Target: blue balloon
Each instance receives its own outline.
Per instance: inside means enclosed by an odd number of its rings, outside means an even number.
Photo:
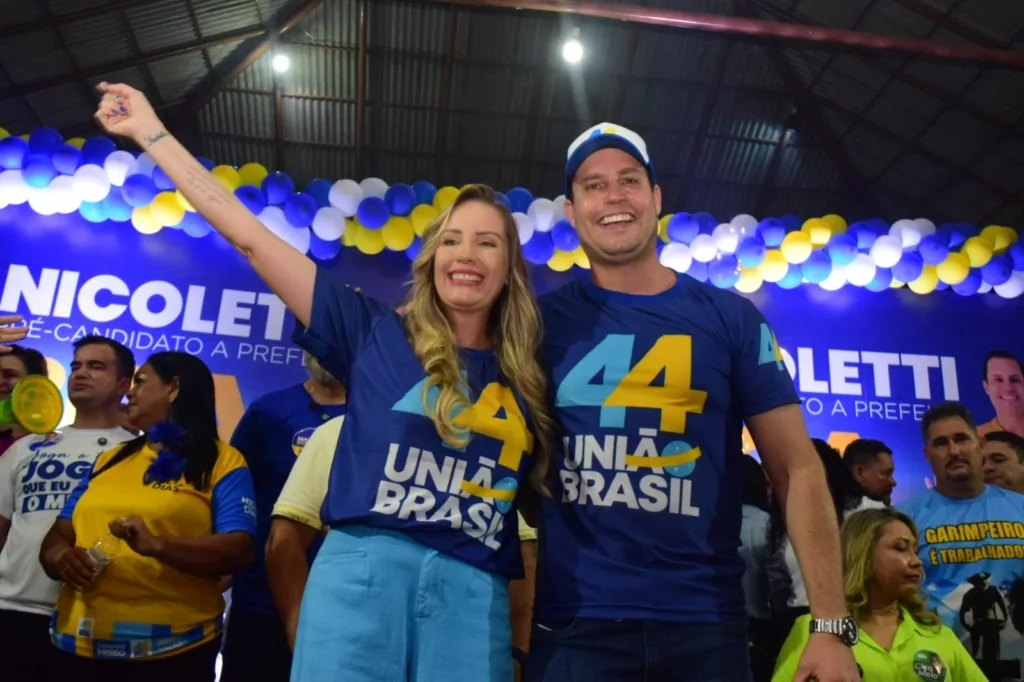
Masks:
[[[286,218],[291,225],[298,228],[302,228],[309,227],[318,209],[316,201],[310,195],[303,193],[295,193],[285,201],[284,212]]]
[[[951,224],[951,228],[949,248],[954,249],[960,247],[969,237],[980,235],[980,228],[970,223],[962,222]]]
[[[701,282],[707,282],[708,278],[708,265],[704,262],[692,260],[689,268],[687,269],[686,274]]]
[[[110,138],[103,136],[95,136],[86,140],[81,149],[83,165],[88,164],[94,164],[102,167],[107,157],[117,149],[115,144]]]
[[[141,207],[148,206],[153,200],[158,192],[153,180],[149,177],[141,174],[134,174],[127,177],[122,187],[122,195],[125,202],[132,207]]]
[[[767,247],[774,248],[778,248],[786,234],[786,226],[781,219],[773,218],[767,218],[758,223],[756,230],[757,234]]]
[[[765,259],[767,250],[766,245],[760,237],[754,236],[751,236],[742,238],[737,247],[736,254],[738,261],[742,266],[750,268],[759,266]]]
[[[1018,241],[1010,246],[1006,253],[1011,257],[1013,264],[1014,271],[1024,271],[1024,242]]]
[[[267,200],[260,188],[250,185],[241,185],[235,190],[234,194],[249,211],[255,215],[259,215],[267,206]]]
[[[967,277],[959,283],[952,286],[954,292],[962,296],[970,296],[978,293],[983,281],[983,276],[981,270],[977,269],[971,269]]]
[[[656,240],[656,248],[659,259],[662,252],[667,244],[660,239]]]
[[[803,283],[802,267],[798,264],[790,264],[786,274],[777,284],[780,288],[787,289],[795,289]]]
[[[54,167],[60,174],[67,175],[73,175],[78,168],[82,165],[82,156],[80,151],[72,145],[63,145],[52,153],[52,160]]]
[[[103,208],[103,201],[94,203],[88,202],[82,202],[80,206],[79,211],[85,220],[91,223],[101,223],[107,220],[106,214]]]
[[[520,187],[511,188],[507,193],[507,197],[510,203],[512,212],[519,212],[526,213],[534,199],[532,193],[525,189]]]
[[[893,267],[892,272],[893,277],[902,282],[912,282],[918,279],[922,275],[924,264],[921,256],[916,253],[908,250]]]
[[[205,157],[196,157],[196,160],[207,170],[211,170],[216,167],[215,162]]]
[[[827,249],[830,260],[835,265],[843,266],[851,264],[858,254],[858,241],[854,236],[846,234],[837,234],[831,238],[828,244]]]
[[[875,231],[877,235],[885,235],[889,233],[890,226],[888,222],[880,218],[872,218],[864,222],[866,226]]]
[[[551,237],[550,232],[535,232],[530,240],[522,246],[524,256],[528,262],[538,265],[546,264],[553,256],[555,252],[555,247]]]
[[[980,268],[980,273],[984,282],[994,287],[1004,284],[1009,281],[1013,273],[1014,267],[1014,263],[1011,256],[1004,254],[995,254],[985,265]]]
[[[330,205],[329,199],[329,195],[332,184],[329,180],[318,178],[309,182],[305,188],[304,192],[312,197],[316,201],[318,208],[326,207]]]
[[[123,199],[121,187],[112,186],[107,196],[102,201],[104,212],[109,220],[117,222],[126,222],[130,221],[132,211],[132,207]]]
[[[700,223],[688,213],[683,212],[673,215],[669,220],[666,226],[666,232],[668,236],[672,241],[685,244],[690,244],[700,231]]]
[[[732,287],[738,282],[741,275],[741,269],[739,263],[735,257],[731,255],[726,255],[712,261],[708,264],[708,278],[710,283],[716,287],[722,289],[727,289]]]
[[[330,240],[330,241],[319,238],[316,234],[311,234],[309,253],[313,258],[323,261],[328,261],[338,256],[341,250],[342,246],[340,239]]]
[[[24,160],[30,153],[29,143],[20,137],[11,135],[0,140],[0,168],[18,170],[22,168]]]
[[[940,280],[936,285],[934,291],[943,291],[950,288],[950,285]]]
[[[805,262],[801,264],[801,270],[804,278],[807,282],[816,284],[821,282],[828,278],[832,271],[832,263],[827,253],[823,250],[814,250]]]
[[[797,215],[790,213],[780,217],[779,220],[784,226],[787,232],[792,231],[796,231],[800,229],[804,221]]]
[[[56,129],[49,127],[42,127],[33,131],[30,135],[28,143],[32,154],[50,154],[63,145],[64,141],[61,135]]]
[[[408,216],[416,205],[416,195],[414,189],[408,185],[399,183],[390,186],[386,192],[384,199],[390,213],[395,216]]]
[[[168,191],[176,189],[175,185],[163,169],[158,166],[154,168],[152,175],[152,179],[157,189],[161,191]]]
[[[422,248],[422,240],[420,236],[415,236],[413,241],[405,251],[406,256],[408,257],[410,261],[414,261],[418,256]]]
[[[495,200],[502,204],[511,212],[511,203],[508,197],[504,194],[500,192],[495,192]]]
[[[935,233],[924,237],[918,245],[917,250],[922,260],[923,264],[927,265],[936,266],[945,261],[949,253],[949,242],[952,235],[948,231],[940,234],[938,231]]]
[[[414,184],[413,187],[416,197],[417,204],[432,204],[437,191],[437,187],[426,181],[419,181]]]
[[[375,230],[380,229],[388,222],[390,216],[386,202],[382,198],[376,197],[365,197],[359,204],[357,210],[357,215],[360,223],[366,228]]]
[[[550,231],[551,238],[556,248],[562,251],[572,251],[580,246],[579,237],[575,229],[568,220],[563,219],[555,223]]]
[[[22,175],[25,182],[30,186],[36,188],[45,188],[56,175],[57,173],[48,155],[34,153],[27,156],[24,160],[22,170]]]
[[[201,214],[194,212],[186,212],[185,216],[182,221],[178,224],[178,228],[193,238],[201,238],[206,236],[212,231],[212,227],[206,219]]]
[[[692,213],[692,218],[697,221],[701,232],[702,233],[710,234],[718,224],[718,222],[712,214],[705,212]]]
[[[875,277],[867,284],[865,288],[874,292],[880,292],[890,288],[893,279],[893,275],[889,269],[878,267],[876,270]]]
[[[867,223],[862,221],[858,221],[850,225],[846,233],[856,240],[858,250],[865,251],[869,250],[879,235],[877,231]]]
[[[263,180],[262,189],[269,205],[278,206],[283,205],[287,200],[295,191],[294,181],[286,174],[281,172],[275,172],[270,174]]]

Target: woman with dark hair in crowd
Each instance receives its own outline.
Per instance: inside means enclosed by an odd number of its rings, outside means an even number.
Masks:
[[[755,682],[766,682],[771,678],[776,656],[781,645],[781,639],[775,635],[769,604],[769,588],[766,564],[768,557],[768,536],[771,520],[772,507],[770,503],[769,481],[760,463],[751,456],[745,456],[743,460],[743,480],[741,542],[740,553],[746,564],[743,582],[749,625],[748,635],[750,648],[751,666]]]
[[[778,508],[772,515],[771,529],[769,536],[769,559],[767,568],[770,588],[770,599],[774,620],[779,623],[783,633],[787,632],[797,617],[809,612],[809,607],[805,585],[795,554],[786,535],[784,516]],[[840,526],[851,513],[870,508],[885,508],[884,504],[871,499],[855,479],[843,460],[840,452],[821,439],[811,439],[824,467],[828,486]]]
[[[19,381],[27,375],[48,375],[46,359],[41,353],[33,349],[11,343],[12,344],[0,346],[0,402],[10,397]],[[8,425],[0,424],[0,456],[18,439],[27,433],[16,425]],[[8,338],[14,339],[27,333],[27,326],[22,331],[17,328],[3,328],[0,343]],[[0,317],[0,324],[11,324],[21,317]]]
[[[164,352],[153,355],[137,372],[129,396],[128,417],[145,434],[99,456],[91,472],[73,492],[42,544],[40,559],[49,576],[64,583],[52,620],[51,635],[57,649],[49,663],[48,679],[113,682],[120,680],[213,682],[225,604],[217,580],[243,568],[252,560],[255,516],[251,477],[241,453],[218,439],[213,377],[203,361],[186,353]]]

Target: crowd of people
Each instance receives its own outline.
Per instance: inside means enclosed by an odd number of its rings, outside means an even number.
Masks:
[[[879,441],[857,440],[841,453],[809,436],[795,389],[770,326],[750,301],[662,267],[656,249],[661,194],[645,142],[629,129],[604,123],[581,134],[566,153],[566,209],[592,265],[591,276],[538,299],[532,293],[514,219],[490,188],[469,185],[425,231],[407,299],[396,309],[339,283],[268,230],[165,130],[143,94],[127,86],[102,84],[99,124],[143,147],[195,208],[242,253],[299,322],[293,339],[306,353],[307,381],[252,402],[228,445],[218,439],[212,374],[200,359],[179,352],[154,353],[139,368],[130,350],[108,338],[77,339],[67,387],[75,422],[54,434],[9,433],[0,466],[0,653],[35,680],[213,680],[218,651],[223,654],[223,681],[536,682],[948,680],[1019,680],[1024,610],[1024,499],[1020,494],[1021,438],[982,436],[963,405],[937,404],[923,418],[924,449],[936,476],[933,488],[896,510],[889,505],[895,480],[893,454]],[[25,374],[46,373],[31,350],[0,345],[5,391]],[[747,424],[761,462],[742,455],[742,425]],[[25,328],[0,326],[0,342],[19,342]]]

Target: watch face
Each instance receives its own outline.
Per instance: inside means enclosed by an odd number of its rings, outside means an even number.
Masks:
[[[843,639],[851,646],[855,645],[859,640],[859,627],[856,622],[852,617],[847,617],[843,619]]]

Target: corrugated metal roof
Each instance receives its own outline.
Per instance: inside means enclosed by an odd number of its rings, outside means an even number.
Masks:
[[[209,74],[201,51],[191,53],[149,63],[148,67],[161,96],[164,101],[174,101],[185,96],[196,84]]]
[[[58,29],[63,36],[74,59],[78,66],[86,68],[100,64],[124,60],[134,56],[135,52],[132,43],[131,35],[125,31],[125,22],[119,12],[99,15],[78,21],[60,24]]]
[[[876,177],[891,160],[901,152],[900,147],[881,135],[860,124],[854,124],[842,140],[843,150],[852,163],[861,173],[870,178]]]
[[[497,67],[483,67],[470,64],[459,64],[455,66],[452,96],[452,108],[508,115],[531,115],[537,79],[544,79],[546,74],[524,74],[516,69]],[[443,64],[421,61],[421,68],[426,67],[427,76],[413,79],[417,83],[422,85],[423,92],[419,103],[426,105],[437,105],[443,79]]]
[[[184,3],[179,0],[154,0],[143,5],[136,5],[123,10],[142,52],[150,52],[195,41],[197,37]]]
[[[379,1],[370,4],[369,29],[371,43],[379,49],[387,51],[401,50],[425,56],[444,56],[448,50],[448,7],[422,3],[412,5],[387,1]]]
[[[25,96],[35,114],[50,125],[58,128],[73,125],[94,114],[96,109],[96,100],[86,100],[83,85],[77,82],[30,93]]]
[[[992,183],[1020,196],[1024,196],[1024,173],[1021,168],[1020,161],[1021,157],[1017,157],[1003,149],[996,148],[982,156],[969,169]]]
[[[269,23],[267,19],[262,18],[253,0],[192,0],[200,33],[204,37],[236,30],[243,27]],[[183,3],[179,0],[166,0],[183,9]]]
[[[38,125],[36,117],[28,107],[26,101],[20,97],[0,98],[0,117],[1,125],[12,134],[20,134],[29,133]]]
[[[358,46],[359,24],[358,3],[354,0],[334,0],[320,3],[302,23],[287,34],[287,41],[308,44],[350,48],[354,49]]]
[[[45,15],[44,9],[33,2],[15,2],[11,3],[5,3],[4,11],[0,13],[0,26],[12,26],[43,18]]]
[[[243,93],[226,91],[219,93],[200,113],[200,125],[204,131],[228,133],[233,135],[267,139],[273,139],[275,130],[273,114],[273,95]]]
[[[785,148],[782,154],[774,184],[776,188],[780,187],[807,190],[840,190],[845,184],[841,175],[827,152],[820,147],[808,144],[802,144],[798,142]]]
[[[316,95],[355,100],[357,93],[357,54],[346,49],[312,47],[300,45],[286,45],[264,56],[249,68],[239,84],[249,84],[254,90],[272,91],[276,80],[286,92],[308,95]],[[273,71],[272,58],[280,51],[289,57],[292,65],[286,73],[278,74]]]
[[[1024,24],[1024,3],[1016,2],[1002,2],[990,0],[973,0],[969,2],[961,2],[957,4],[950,16],[954,20],[978,33],[990,37],[996,44],[1008,44],[1018,32],[1018,28]]]
[[[918,14],[895,2],[874,2],[859,24],[859,30],[864,32],[925,38],[934,27],[934,23]]]
[[[725,90],[718,93],[713,114],[711,118],[709,133],[766,140],[780,140],[792,105],[790,96],[772,93],[756,93]]]
[[[428,107],[438,106],[441,100],[444,66],[443,62],[403,55],[373,54],[368,58],[368,99],[375,103]],[[460,70],[456,69],[456,83]],[[476,81],[476,85],[484,86],[480,81]],[[351,93],[355,96],[355,87]],[[453,94],[453,107],[455,99]]]
[[[789,93],[785,84],[766,55],[762,45],[744,42],[735,42],[732,47],[723,80],[724,85],[734,87],[747,87]]]
[[[737,184],[729,184],[705,180],[695,180],[684,205],[671,210],[676,211],[682,210],[692,212],[707,211],[723,222],[740,213],[754,212],[760,188]]]
[[[802,2],[798,0],[794,5],[792,12],[795,16],[799,16],[806,23],[847,29],[851,29],[858,25],[858,19],[866,9],[874,0],[844,0],[840,2]]]
[[[355,109],[354,104],[331,101],[296,98],[287,98],[282,101],[284,140],[291,142],[301,142],[340,146],[350,146],[354,145]],[[260,100],[269,104],[268,111],[260,115],[266,115],[271,126],[269,136],[273,136],[273,99],[259,96]]]
[[[413,110],[389,107],[376,107],[371,110],[373,114],[371,118],[372,122],[368,127],[366,140],[371,148],[397,152],[433,154],[436,148],[435,142],[439,113],[431,110]],[[348,144],[352,143],[351,135]]]
[[[921,135],[918,142],[939,155],[958,165],[963,166],[987,148],[998,136],[997,131],[979,124],[965,113],[954,109],[946,109],[941,111],[934,121]]]
[[[767,171],[775,146],[766,144],[714,139],[709,139],[705,142],[696,172],[696,178],[759,186],[765,179]]]
[[[929,121],[940,111],[943,105],[940,101],[905,83],[893,81],[884,92],[864,114],[867,119],[905,139],[915,138]]]
[[[74,68],[70,55],[60,44],[58,36],[52,28],[45,28],[7,37],[0,41],[0,62],[12,80],[19,84],[43,80],[73,72]]]
[[[988,69],[977,78],[961,95],[961,99],[982,108],[988,113],[1009,124],[1017,120],[1024,111],[1024,72],[1005,69]]]
[[[356,174],[354,152],[350,150],[316,146],[298,143],[286,143],[284,147],[285,170],[295,178],[311,179],[321,177],[333,181],[344,178],[354,178]],[[268,153],[268,161],[265,165],[269,168],[276,166],[272,153]]]
[[[557,35],[559,29],[553,27],[558,25],[558,19],[534,13],[515,12],[477,11],[469,12],[460,8],[456,46],[456,58],[465,61],[489,62],[523,67],[531,65],[540,65],[551,53],[551,44],[544,38],[549,35]],[[435,29],[438,37],[447,36],[447,29]]]

